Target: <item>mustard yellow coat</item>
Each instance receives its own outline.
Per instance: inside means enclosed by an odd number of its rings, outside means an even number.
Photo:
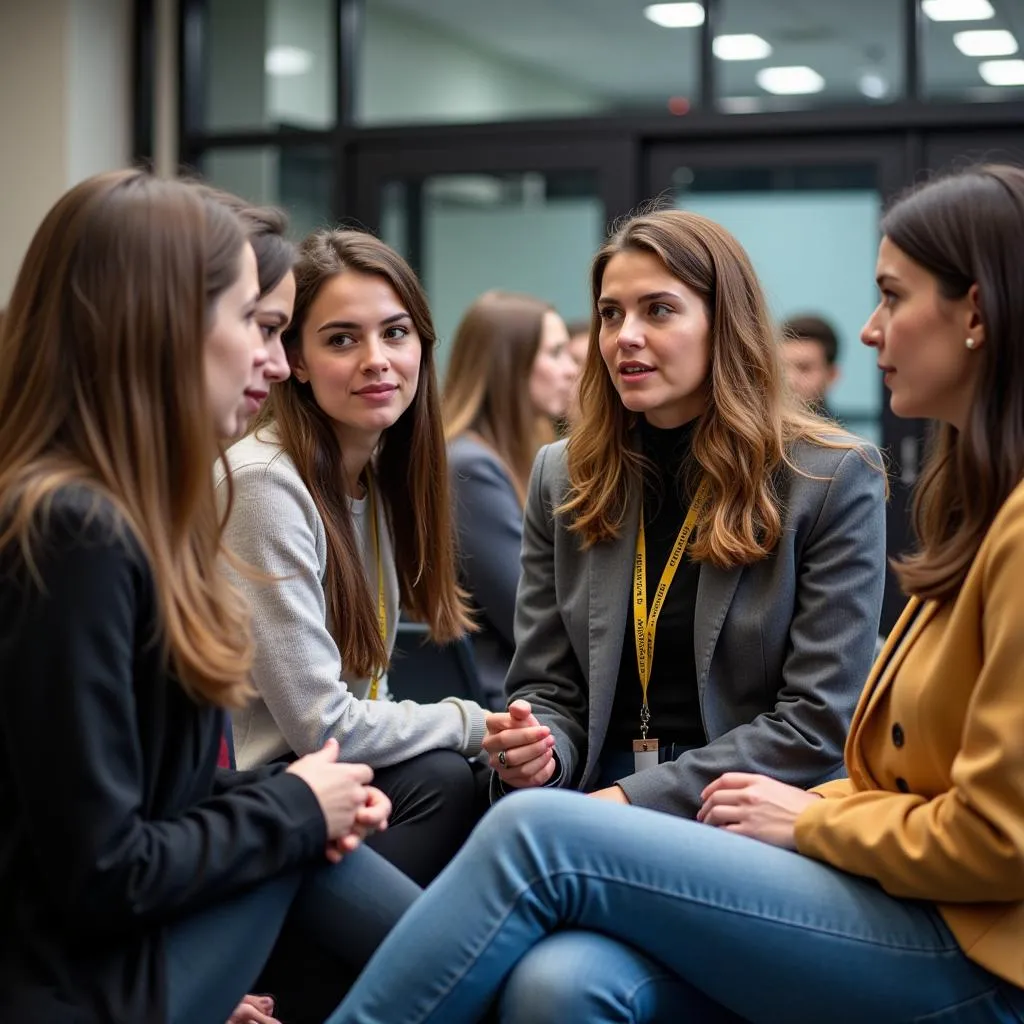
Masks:
[[[1024,988],[1024,484],[1017,487],[999,512],[954,603],[910,601],[874,667],[854,716],[844,752],[849,777],[817,788],[825,798],[812,804],[796,821],[798,851],[851,873],[875,879],[892,896],[933,901],[967,956],[996,975]]]

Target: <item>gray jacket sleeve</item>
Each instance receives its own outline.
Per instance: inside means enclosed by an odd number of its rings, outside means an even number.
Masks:
[[[532,473],[523,524],[522,570],[516,608],[515,630],[517,646],[506,684],[507,700],[523,699],[529,701],[539,722],[551,728],[559,767],[550,784],[568,787],[585,764],[588,728],[588,702],[586,681],[563,621],[555,581],[555,518],[551,509],[562,499],[545,488],[545,463],[553,448],[545,447],[539,454]],[[499,795],[501,788],[496,782],[491,795]]]
[[[452,698],[436,704],[357,699],[341,677],[342,657],[326,624],[326,599],[320,578],[315,535],[318,519],[312,499],[299,480],[278,462],[237,468],[234,473],[235,501],[225,534],[226,545],[248,563],[275,580],[269,583],[233,576],[253,607],[252,625],[256,648],[253,676],[259,694],[291,750],[300,755],[319,749],[328,737],[338,738],[341,759],[383,767],[434,749],[456,749],[470,756],[479,752],[484,732],[484,711],[476,703]]]
[[[700,792],[721,774],[732,769],[760,773],[806,788],[841,774],[845,734],[873,659],[885,577],[885,476],[867,460],[862,449],[849,450],[838,465],[795,569],[798,579],[797,598],[790,622],[788,647],[774,709],[669,762],[627,777],[619,783],[632,804],[692,817],[701,806]]]
[[[479,446],[457,444],[452,447],[450,465],[462,570],[473,600],[486,618],[488,625],[510,645],[514,645],[513,627],[520,570],[523,514],[511,482],[497,459]]]

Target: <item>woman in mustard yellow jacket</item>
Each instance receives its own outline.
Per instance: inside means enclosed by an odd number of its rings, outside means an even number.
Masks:
[[[936,419],[940,425],[915,498],[918,550],[895,564],[910,602],[869,677],[846,744],[847,778],[806,792],[759,775],[724,774],[705,789],[697,822],[561,791],[529,790],[500,801],[458,856],[388,937],[329,1024],[478,1021],[497,997],[504,1024],[611,1021],[818,1024],[913,1022],[972,1024],[1024,1021],[1024,446],[1024,169],[988,165],[929,183],[897,204],[884,218],[877,270],[881,301],[862,333],[864,343],[876,349],[895,415]]]

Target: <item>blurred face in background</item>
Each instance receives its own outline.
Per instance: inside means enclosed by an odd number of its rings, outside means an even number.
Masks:
[[[564,322],[558,314],[550,310],[543,315],[540,343],[532,366],[529,382],[530,399],[536,411],[552,420],[557,420],[566,416],[573,398],[578,372],[578,367],[569,348],[569,336]]]
[[[839,376],[838,368],[828,363],[823,344],[816,339],[785,339],[781,344],[781,357],[790,389],[805,403],[812,406],[823,406],[829,391]]]
[[[570,423],[577,422],[580,416],[579,397],[579,384],[589,345],[589,331],[580,331],[570,336],[569,345],[569,350],[577,369],[577,378],[568,415]]]

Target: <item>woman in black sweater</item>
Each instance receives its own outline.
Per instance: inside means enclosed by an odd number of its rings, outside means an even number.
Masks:
[[[69,191],[48,214],[28,250],[0,336],[0,766],[0,908],[0,1021],[222,1023],[264,966],[288,914],[356,971],[419,890],[359,841],[386,824],[388,805],[365,766],[337,764],[335,743],[290,765],[232,774],[215,767],[225,711],[248,698],[251,651],[244,603],[216,568],[223,552],[210,470],[220,439],[237,433],[254,403],[246,393],[267,357],[254,317],[258,286],[255,256],[235,215],[190,187],[132,171],[97,176]]]

